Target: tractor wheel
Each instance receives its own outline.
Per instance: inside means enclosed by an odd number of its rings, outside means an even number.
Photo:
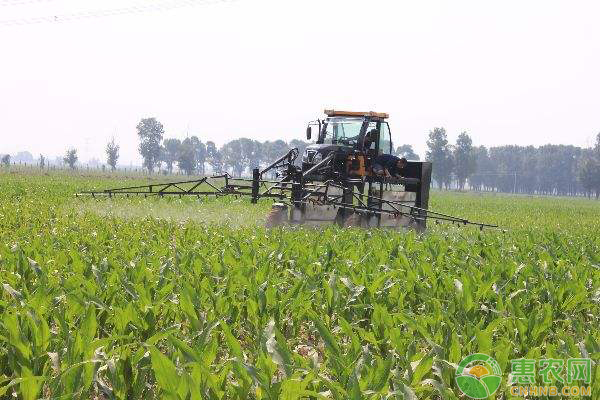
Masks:
[[[347,217],[344,222],[344,226],[345,228],[354,227],[359,227],[361,226],[360,222],[360,215],[357,213],[353,213]]]
[[[287,219],[287,208],[279,207],[273,207],[269,213],[266,218],[265,227],[268,228],[273,228],[282,225]]]

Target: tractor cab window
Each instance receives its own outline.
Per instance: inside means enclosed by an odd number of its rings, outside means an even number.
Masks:
[[[378,134],[377,122],[369,122],[366,131],[362,148],[367,151],[376,148],[376,143],[378,140],[379,132]]]
[[[329,144],[339,144],[353,146],[357,143],[363,122],[363,118],[338,118],[334,117],[327,119],[323,128],[322,139],[322,143]]]
[[[392,147],[390,131],[387,122],[370,122],[367,127],[364,142],[364,150],[371,150],[374,152],[377,147],[379,154],[392,154]]]
[[[383,122],[380,124],[379,147],[379,154],[392,154],[392,147],[391,134],[387,122]]]

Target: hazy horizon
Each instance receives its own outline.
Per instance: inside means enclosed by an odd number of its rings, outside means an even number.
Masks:
[[[600,128],[597,95],[600,91],[600,28],[596,21],[600,4],[592,1],[514,1],[492,2],[470,1],[332,1],[244,0],[221,2],[158,0],[144,2],[131,0],[78,1],[70,0],[20,1],[0,2],[0,41],[4,57],[0,67],[1,153],[31,152],[33,156],[62,156],[68,147],[78,148],[81,162],[94,158],[104,161],[104,147],[113,135],[121,147],[120,165],[141,164],[135,127],[141,118],[154,116],[165,125],[165,137],[183,138],[192,135],[221,144],[242,136],[262,141],[304,139],[306,122],[321,116],[324,108],[388,111],[394,142],[412,144],[419,155],[424,156],[427,133],[436,126],[445,126],[452,144],[460,132],[467,131],[477,146],[567,144],[589,148]],[[105,12],[138,6],[140,11],[95,18],[92,10]]]

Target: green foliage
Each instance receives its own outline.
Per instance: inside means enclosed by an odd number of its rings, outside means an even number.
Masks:
[[[153,171],[160,161],[161,143],[164,133],[163,125],[153,117],[141,119],[136,128],[138,136],[140,140],[139,151],[143,158],[143,166],[148,169],[149,173]]]
[[[72,148],[68,150],[67,151],[63,159],[64,163],[68,165],[70,169],[75,169],[75,166],[78,160],[77,151],[76,149]]]
[[[466,181],[473,172],[475,172],[476,166],[475,161],[476,163],[475,155],[473,149],[471,137],[466,132],[462,132],[457,139],[456,146],[454,146],[453,158],[454,160],[454,169],[458,184],[459,189],[463,191]]]
[[[162,199],[83,200],[71,197],[74,190],[118,185],[118,181],[63,175],[24,176],[3,173],[0,197],[0,396],[28,399],[47,398],[167,399],[275,399],[326,398],[373,399],[462,398],[453,378],[456,365],[467,354],[484,351],[499,361],[506,381],[511,359],[543,357],[600,357],[600,203],[582,199],[487,196],[433,192],[431,200],[433,209],[502,225],[508,232],[434,225],[425,235],[380,230],[289,228],[265,230],[250,213],[267,213],[270,202],[252,206],[246,200]],[[248,224],[206,223],[193,216],[209,209],[224,215],[231,209],[252,221]],[[510,397],[504,383],[499,390],[506,399]],[[593,390],[599,390],[597,364]]]
[[[252,169],[259,166],[263,158],[264,145],[259,142],[258,141],[246,138],[241,138],[229,142],[224,145],[221,150],[223,163],[226,167],[231,167],[235,176],[239,176],[248,168]],[[286,152],[279,154],[279,157]]]
[[[206,146],[206,160],[211,166],[214,172],[219,173],[223,172],[223,159],[222,154],[217,147],[215,143],[211,141],[207,141]]]
[[[196,158],[197,154],[196,145],[195,141],[191,140],[190,138],[186,138],[179,147],[177,156],[179,169],[183,171],[188,175],[190,175],[195,172],[197,164],[197,160]]]
[[[242,151],[242,142],[238,139],[239,140],[234,140],[227,143],[220,149],[220,151],[222,162],[225,167],[231,168],[234,176],[240,176],[243,172],[245,167],[243,161],[241,157]]]
[[[168,138],[163,140],[163,147],[161,153],[162,159],[165,163],[169,173],[172,173],[173,169],[173,163],[177,161],[179,157],[181,146],[181,140],[174,138]]]
[[[448,187],[451,182],[453,167],[451,146],[449,145],[445,128],[434,128],[429,134],[427,142],[428,149],[426,155],[426,160],[432,162],[433,166],[432,172],[433,178],[437,183],[440,189],[444,186]]]
[[[119,156],[119,151],[120,147],[119,145],[115,143],[114,137],[113,137],[106,147],[107,163],[110,167],[113,172],[116,168],[117,163]]]

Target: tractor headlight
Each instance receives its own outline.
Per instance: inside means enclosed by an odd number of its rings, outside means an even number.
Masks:
[[[302,162],[304,163],[308,163],[309,161],[309,151],[306,149],[305,148],[302,158]]]
[[[322,154],[320,154],[317,150],[311,149],[306,149],[304,152],[302,159],[303,163],[310,164],[319,163],[322,159]]]

